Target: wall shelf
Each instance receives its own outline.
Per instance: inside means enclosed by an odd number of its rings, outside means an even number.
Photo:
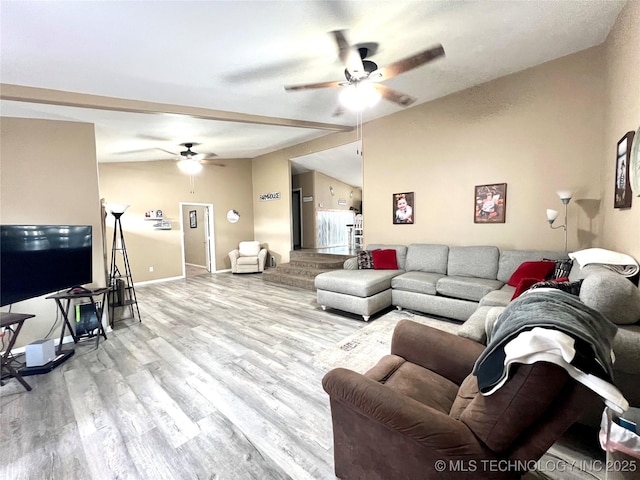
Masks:
[[[159,230],[170,230],[172,229],[172,225],[170,221],[163,220],[153,225],[154,229]]]

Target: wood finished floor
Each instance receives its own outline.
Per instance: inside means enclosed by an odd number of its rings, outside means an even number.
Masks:
[[[79,343],[74,356],[49,374],[27,377],[34,390],[27,393],[13,378],[0,393],[0,479],[97,479],[334,479],[331,422],[328,398],[320,383],[325,372],[311,364],[312,357],[367,324],[359,321],[321,310],[315,301],[315,292],[264,283],[259,275],[236,275],[222,273],[142,286],[136,289],[143,322],[122,321],[97,350],[93,341]]]

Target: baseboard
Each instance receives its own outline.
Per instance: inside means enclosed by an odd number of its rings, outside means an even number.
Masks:
[[[181,276],[170,277],[166,278],[150,280],[147,281],[135,282],[134,286],[141,286],[151,284],[160,283],[177,280],[185,278],[185,277],[181,275]]]
[[[206,265],[193,264],[191,263],[185,262],[185,266],[186,265],[199,268],[207,268]]]

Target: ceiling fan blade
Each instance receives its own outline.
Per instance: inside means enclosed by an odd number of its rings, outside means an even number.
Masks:
[[[332,115],[334,117],[340,116],[344,114],[345,112],[344,108],[340,105],[337,105],[337,106]]]
[[[386,99],[390,101],[400,105],[406,107],[414,103],[417,99],[406,94],[399,92],[388,87],[383,84],[379,83],[372,83],[375,89]]]
[[[287,86],[284,87],[286,91],[293,91],[311,89],[334,87],[343,86],[341,85],[345,82],[333,81],[331,82],[323,82],[303,85],[299,85]]]
[[[333,34],[337,44],[339,53],[339,57],[342,62],[350,74],[359,79],[365,71],[361,56],[358,51],[349,44],[344,34],[344,30],[338,30],[331,32]]]
[[[400,60],[378,70],[382,75],[382,79],[386,80],[400,74],[418,67],[440,57],[445,55],[444,48],[440,44],[436,46],[401,60]]]

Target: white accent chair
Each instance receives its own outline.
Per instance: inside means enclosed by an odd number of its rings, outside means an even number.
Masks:
[[[234,250],[229,253],[232,273],[250,273],[263,272],[265,267],[267,252],[258,241],[244,241],[239,243],[239,248]]]

